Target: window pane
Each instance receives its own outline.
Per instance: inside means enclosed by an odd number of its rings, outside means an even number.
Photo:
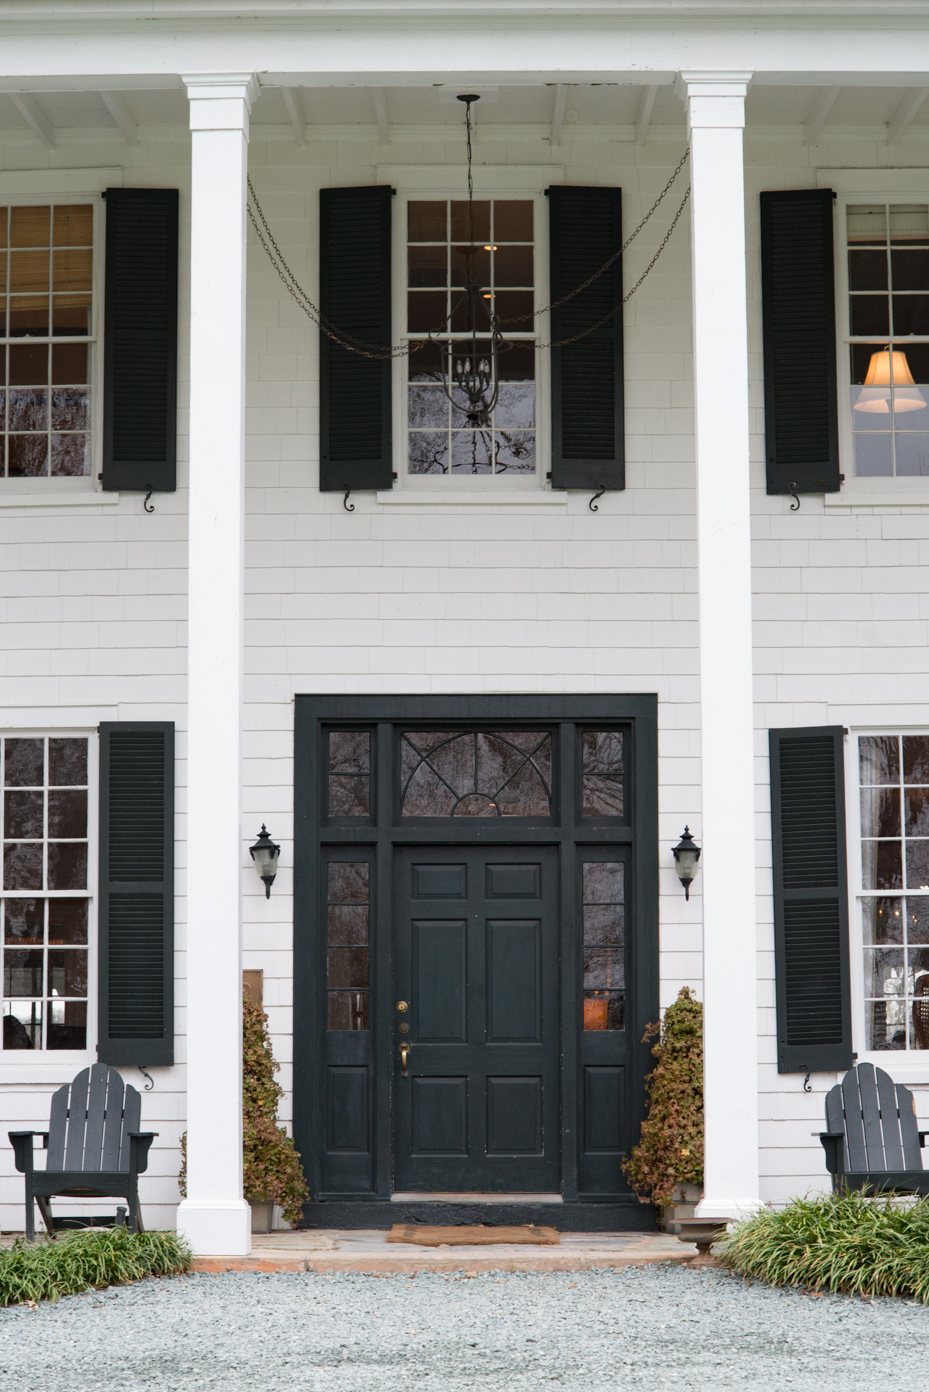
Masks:
[[[41,997],[43,993],[43,950],[24,950],[4,948],[4,984],[3,991],[5,997]]]
[[[9,842],[4,844],[4,890],[43,889],[42,876],[43,847],[41,843],[21,843]]]
[[[42,944],[44,931],[44,900],[31,898],[29,899],[6,899],[3,906],[4,912],[4,940],[7,945],[28,944]]]
[[[40,1049],[42,1044],[42,1001],[28,1002],[9,1000],[3,1002],[3,1032],[2,1045],[4,1050]]]
[[[49,949],[48,954],[48,994],[52,996],[65,997],[82,997],[87,995],[87,952],[75,949]]]
[[[4,836],[12,838],[42,837],[44,833],[44,794],[40,791],[7,791],[4,796]]]
[[[611,1031],[624,1029],[625,971],[624,938],[624,864],[618,861],[583,862],[582,871],[583,924],[583,1026],[585,1031]]]
[[[85,889],[87,884],[87,843],[50,842],[48,846],[48,888],[59,890]]]
[[[898,837],[901,833],[901,820],[900,811],[901,795],[899,789],[873,787],[861,789],[861,832],[864,837]]]
[[[370,810],[370,732],[336,732],[329,734],[329,816],[369,816]]]
[[[543,731],[514,731],[481,733],[404,731],[401,740],[401,792],[402,816],[452,816],[497,817],[550,816],[551,772],[551,736]]]
[[[47,1006],[48,1012],[47,1049],[86,1049],[86,1028],[87,1006],[83,1001],[64,1001],[50,1000]]]
[[[862,785],[879,785],[898,784],[900,779],[899,738],[895,736],[859,737],[859,761],[860,781]]]
[[[328,909],[328,943],[334,946],[353,946],[368,944],[368,905],[330,905]]]
[[[899,889],[903,888],[901,846],[900,841],[874,841],[862,840],[862,888],[870,890],[881,889]]]
[[[4,742],[5,787],[41,787],[44,782],[44,741],[40,739],[7,738]]]
[[[327,1029],[336,1031],[368,1030],[369,947],[368,934],[370,867],[367,862],[333,862],[328,867]],[[367,758],[363,745],[336,740],[337,757],[351,762]]]
[[[585,731],[582,738],[582,816],[599,816],[618,817],[623,815],[623,736],[621,732]]]
[[[48,940],[50,944],[79,944],[88,942],[88,901],[84,899],[53,899],[48,901]]]
[[[904,942],[905,917],[904,902],[902,898],[877,898],[862,900],[863,936],[865,944],[888,944]]]
[[[87,794],[85,790],[52,790],[48,796],[48,835],[52,837],[73,838],[87,837]]]

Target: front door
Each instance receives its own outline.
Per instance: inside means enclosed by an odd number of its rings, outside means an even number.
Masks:
[[[394,1188],[401,1191],[558,1192],[560,1188],[559,938],[557,912],[557,852],[555,847],[413,847],[398,848],[395,869],[395,1003],[393,1028],[395,1081]]]

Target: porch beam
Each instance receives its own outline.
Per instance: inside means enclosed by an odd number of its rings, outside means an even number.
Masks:
[[[551,148],[560,148],[566,105],[566,88],[564,84],[556,84],[553,111],[551,133]]]
[[[889,144],[894,144],[899,140],[918,114],[929,96],[929,87],[922,87],[908,91],[895,110],[888,125],[887,138]]]
[[[33,95],[26,92],[10,92],[9,95],[17,110],[45,147],[50,150],[56,148],[55,130],[51,122]]]
[[[187,879],[187,1194],[176,1221],[195,1252],[246,1256],[250,1250],[250,1211],[243,1195],[241,902],[244,847],[241,824],[242,739],[246,193],[248,122],[258,82],[252,73],[186,76],[191,130],[190,417],[187,800],[189,840],[197,855]]]
[[[755,885],[753,672],[751,593],[747,307],[743,157],[744,108],[751,73],[681,73],[678,88],[686,103],[691,154],[693,315],[700,661],[700,704],[703,856],[702,866],[705,1083],[705,1194],[697,1216],[736,1218],[759,1205],[759,1171]]]
[[[635,125],[635,147],[641,147],[645,142],[658,89],[657,85],[650,85],[643,90]]]
[[[134,146],[138,144],[138,128],[126,101],[121,92],[113,91],[102,91],[101,95],[103,102],[127,145]]]
[[[837,85],[823,90],[815,100],[807,118],[804,128],[804,144],[811,147],[817,143],[830,111],[841,90]]]
[[[293,131],[296,144],[301,147],[306,145],[306,126],[300,105],[299,90],[291,87],[282,87],[282,93],[284,102]]]
[[[390,142],[390,128],[388,120],[385,89],[381,87],[371,87],[372,96],[381,144],[387,146]]]

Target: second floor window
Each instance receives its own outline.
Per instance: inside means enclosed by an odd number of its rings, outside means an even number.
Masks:
[[[851,417],[856,475],[870,477],[929,476],[929,206],[926,202],[848,204],[847,211]]]
[[[537,470],[536,430],[537,416],[535,288],[534,202],[530,199],[475,199],[473,240],[467,200],[410,200],[407,212],[407,337],[425,344],[408,358],[407,417],[408,472],[412,475],[533,475]],[[477,329],[479,358],[490,344],[479,336],[489,322],[479,315],[477,324],[471,323],[472,307],[464,293],[470,263],[481,288],[481,297],[499,317],[507,346],[499,358],[499,387],[495,404],[486,422],[475,427],[465,415],[466,397],[460,388],[452,386],[450,400],[441,383],[450,380],[458,365],[472,354],[472,330]]]
[[[90,347],[92,332],[93,206],[89,203],[76,204],[59,203],[0,207],[0,344],[3,356],[0,397],[0,436],[3,446],[2,476],[10,478],[74,477],[91,474],[90,431]]]

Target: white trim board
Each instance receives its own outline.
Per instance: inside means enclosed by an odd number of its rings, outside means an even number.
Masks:
[[[828,188],[836,192],[866,196],[873,193],[878,196],[895,193],[911,194],[924,191],[929,193],[929,167],[923,166],[912,167],[820,169],[816,171],[817,187],[821,189]]]
[[[475,196],[479,197],[484,190],[513,190],[520,189],[537,190],[545,184],[564,184],[563,166],[544,163],[529,166],[507,165],[482,165],[475,163],[473,167]],[[447,190],[461,178],[464,198],[468,195],[462,174],[464,161],[456,164],[428,165],[385,164],[376,166],[377,183],[397,184],[405,190],[423,189],[434,190]]]
[[[74,169],[43,169],[0,172],[0,199],[25,194],[54,197],[66,194],[82,194],[99,193],[108,187],[123,187],[123,166]]]

